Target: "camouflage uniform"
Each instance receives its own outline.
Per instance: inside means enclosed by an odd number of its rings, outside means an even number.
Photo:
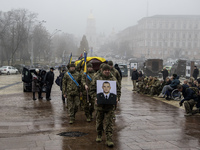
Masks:
[[[63,95],[67,95],[68,103],[68,112],[69,110],[70,121],[73,121],[75,119],[75,115],[78,110],[78,107],[80,103],[79,97],[80,93],[80,90],[81,86],[80,88],[81,78],[80,73],[76,71],[69,71],[73,77],[77,82],[79,85],[78,87],[75,82],[72,80],[68,74],[68,72],[64,74],[62,86]]]
[[[112,141],[113,129],[113,121],[112,116],[115,105],[97,105],[95,106],[96,112],[96,127],[98,135],[102,136],[102,132],[104,131],[103,126],[103,121],[105,117],[105,128],[106,136],[107,140],[105,141]],[[99,80],[105,80],[116,81],[117,91],[117,97],[119,101],[121,94],[120,87],[119,83],[118,83],[116,78],[110,73],[110,75],[109,76],[105,76],[102,71],[99,75],[95,77],[91,84],[91,88],[90,93],[91,97],[96,100],[97,92],[96,85],[96,81]],[[104,69],[105,68],[110,66],[106,65],[103,67],[103,71]]]
[[[154,80],[150,78],[149,79],[145,88],[145,94],[149,94],[150,92],[150,90],[154,82]]]
[[[142,78],[138,78],[137,93],[138,92],[139,94],[142,90],[142,87],[144,82]]]
[[[87,91],[85,90],[85,86],[86,84],[89,88],[90,86],[90,85],[92,81],[92,80],[90,81],[88,77],[86,77],[86,74],[82,74],[82,76],[81,83],[83,88],[81,89],[83,89],[82,96],[83,94],[83,98],[82,102],[83,100],[85,114],[87,118],[87,121],[91,121],[92,117],[92,114],[94,110],[94,99],[91,99],[91,96],[89,94],[89,89],[88,92],[88,96],[89,102],[87,102]],[[94,73],[94,71],[88,71],[87,74],[90,78],[93,79]]]
[[[150,95],[152,96],[156,94],[159,94],[159,90],[158,89],[161,85],[160,81],[156,78],[154,78],[154,83],[153,83],[151,88],[150,91]]]
[[[110,71],[114,76],[117,80],[121,87],[121,77],[118,71],[117,69],[116,71],[116,69],[112,67]]]

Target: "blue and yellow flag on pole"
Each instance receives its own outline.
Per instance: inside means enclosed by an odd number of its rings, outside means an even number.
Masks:
[[[87,71],[87,62],[86,64],[87,60],[87,54],[85,50],[84,53],[84,73],[88,72]]]
[[[71,64],[72,60],[72,52],[69,59],[69,64]]]

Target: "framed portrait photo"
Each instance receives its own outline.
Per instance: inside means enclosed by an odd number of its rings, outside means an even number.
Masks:
[[[116,85],[116,81],[102,80],[97,80],[97,104],[105,104],[116,105],[117,94]]]

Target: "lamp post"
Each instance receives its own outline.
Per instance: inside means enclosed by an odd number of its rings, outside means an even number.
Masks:
[[[50,64],[50,58],[52,53],[51,50],[51,45],[52,39],[56,33],[60,32],[62,30],[55,29],[49,36],[49,50],[47,54],[48,57],[47,57]]]

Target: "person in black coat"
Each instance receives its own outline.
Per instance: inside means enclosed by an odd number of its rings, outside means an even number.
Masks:
[[[114,67],[117,71],[118,70],[119,73],[121,77],[121,81],[122,79],[122,74],[121,70],[118,65],[119,64],[115,64]]]
[[[138,77],[143,77],[142,71],[139,71],[138,73]]]
[[[137,89],[136,84],[137,79],[138,81],[138,76],[139,76],[137,71],[136,68],[133,68],[132,76],[131,79],[133,83],[133,90],[131,91],[136,91],[137,90],[136,87]]]
[[[62,80],[66,72],[66,69],[64,68],[59,76],[60,80],[60,89],[62,92]],[[62,93],[62,100],[64,104],[65,102],[65,98]]]
[[[197,67],[198,66],[194,66],[193,76],[195,79],[196,81],[198,76],[199,75],[199,71]]]
[[[162,71],[161,72],[163,75],[163,79],[165,82],[166,77],[170,76],[169,75],[168,70],[164,67]]]
[[[186,111],[185,117],[186,116],[190,116],[194,114],[199,112],[199,109],[195,110],[193,110],[193,107],[197,104],[198,100],[198,96],[196,95],[195,91],[190,88],[187,88],[182,85],[179,85],[177,88],[179,92],[182,92],[182,94],[184,98],[184,99],[179,102],[179,105],[182,106],[184,102],[185,111]]]
[[[54,72],[52,71],[56,70],[52,67],[51,69],[50,67],[50,71],[46,73],[44,80],[44,84],[45,83],[47,87],[46,92],[46,100],[48,100],[48,101],[52,99],[50,98],[52,86],[54,82]]]

